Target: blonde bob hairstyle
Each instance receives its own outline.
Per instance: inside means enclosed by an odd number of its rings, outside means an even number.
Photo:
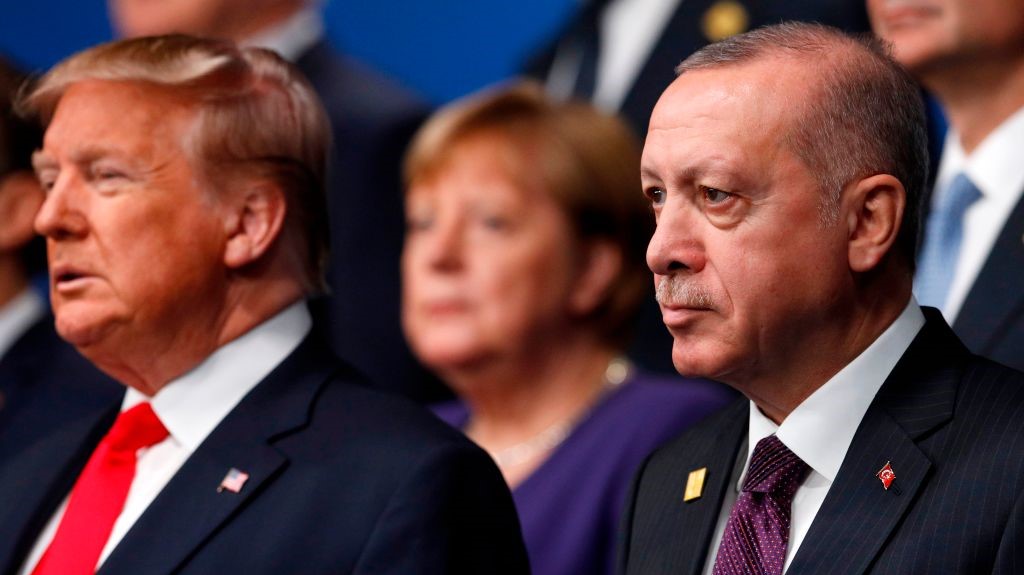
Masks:
[[[475,94],[451,104],[437,112],[416,135],[405,158],[404,179],[406,187],[428,181],[445,171],[460,145],[496,145],[505,164],[505,176],[520,187],[539,186],[555,200],[570,222],[581,247],[594,240],[607,240],[621,252],[621,269],[595,310],[586,319],[607,342],[618,347],[626,345],[638,308],[653,282],[645,260],[646,246],[653,230],[653,219],[641,192],[639,180],[639,144],[629,128],[617,117],[606,115],[583,102],[557,102],[547,97],[538,83],[523,81]]]
[[[24,87],[18,106],[20,114],[39,117],[44,124],[48,124],[62,96],[73,84],[85,81],[138,82],[168,91],[196,110],[196,124],[183,145],[191,156],[193,166],[213,189],[225,189],[239,176],[262,178],[281,186],[288,206],[282,240],[304,270],[304,287],[309,294],[324,290],[324,269],[327,263],[328,235],[324,181],[327,149],[330,143],[329,121],[314,91],[299,70],[270,50],[238,47],[230,41],[203,39],[182,35],[170,35],[122,40],[99,45],[65,59],[34,83]]]

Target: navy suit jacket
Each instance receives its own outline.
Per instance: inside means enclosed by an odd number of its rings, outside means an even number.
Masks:
[[[973,284],[953,325],[954,330],[971,351],[1017,369],[1024,371],[1024,196],[1011,213]]]
[[[0,465],[15,453],[32,444],[42,432],[61,425],[97,408],[108,405],[123,393],[123,387],[100,372],[71,346],[59,338],[54,328],[54,317],[48,313],[27,330],[0,359]]]
[[[528,573],[526,557],[510,494],[494,464],[482,450],[408,400],[361,386],[349,368],[341,367],[314,338],[308,339],[257,386],[223,420],[177,472],[102,565],[99,574],[327,573],[424,574]],[[97,442],[114,421],[118,401],[54,432],[0,468],[0,574],[16,573],[43,527],[68,492]],[[250,474],[239,493],[216,489],[231,467]]]
[[[955,336],[935,309],[925,308],[927,322],[885,382],[860,423],[840,470],[786,574],[933,574],[1024,573],[1024,374],[971,354]],[[624,520],[619,562],[622,574],[701,574],[738,453],[746,438],[749,401],[744,398],[653,454],[638,472]],[[704,467],[708,470],[702,497],[684,503],[683,494],[689,472]],[[875,474],[889,461],[897,478],[887,491]]]
[[[330,118],[333,141],[328,163],[328,210],[331,256],[328,276],[332,296],[313,304],[318,326],[328,337],[336,354],[353,364],[376,385],[401,392],[423,402],[451,396],[444,387],[415,360],[404,339],[400,324],[400,260],[405,226],[401,171],[402,158],[410,139],[429,111],[425,104],[390,80],[335,52],[326,41],[318,42],[295,62],[315,88]]]

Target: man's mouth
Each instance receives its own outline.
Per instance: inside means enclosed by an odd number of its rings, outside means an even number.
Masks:
[[[55,288],[58,292],[65,292],[75,289],[83,284],[92,277],[83,270],[71,266],[63,265],[53,267],[51,272],[53,284]]]

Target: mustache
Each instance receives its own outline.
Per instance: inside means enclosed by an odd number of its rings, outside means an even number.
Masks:
[[[711,291],[693,280],[674,275],[662,277],[656,288],[656,300],[660,305],[670,307],[679,307],[701,309],[715,309],[714,297]]]

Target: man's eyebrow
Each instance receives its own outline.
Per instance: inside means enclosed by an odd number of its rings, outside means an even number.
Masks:
[[[659,179],[659,176],[656,171],[650,168],[645,166],[641,166],[640,170],[640,174],[641,178],[654,179]]]

